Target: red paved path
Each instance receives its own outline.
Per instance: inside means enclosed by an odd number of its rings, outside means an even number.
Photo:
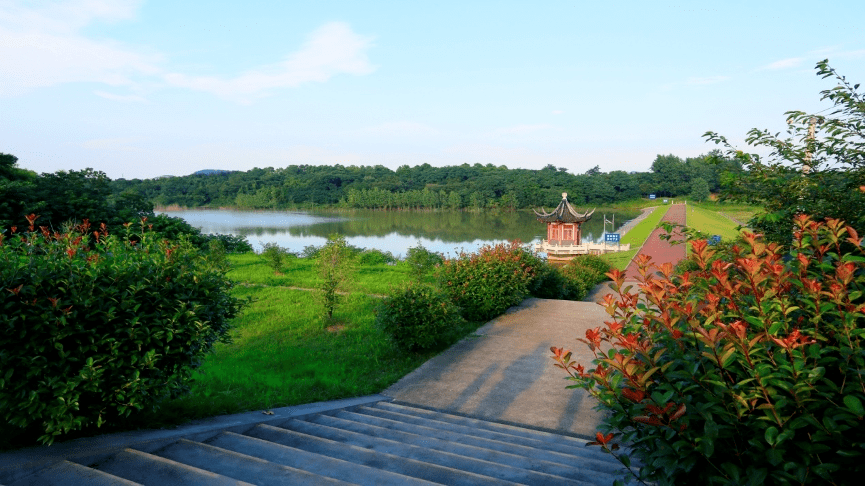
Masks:
[[[639,276],[636,262],[639,255],[648,254],[656,265],[668,262],[675,264],[682,260],[686,257],[686,248],[684,244],[673,245],[668,241],[659,239],[659,236],[665,232],[663,228],[657,228],[651,234],[643,246],[638,254],[629,265],[626,271],[626,281],[637,281]],[[669,208],[662,220],[677,224],[686,225],[686,208],[684,204],[674,204]],[[670,241],[682,241],[683,239],[681,235],[675,232]]]

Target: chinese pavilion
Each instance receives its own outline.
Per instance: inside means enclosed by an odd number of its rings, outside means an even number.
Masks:
[[[591,219],[592,215],[595,210],[591,212],[578,213],[567,200],[567,193],[562,193],[563,198],[559,204],[552,212],[547,213],[542,206],[541,212],[534,210],[538,220],[547,223],[547,241],[553,245],[580,245],[581,241],[580,234],[580,225],[585,222]]]
[[[548,213],[542,206],[541,211],[534,210],[538,221],[547,223],[547,239],[535,246],[535,251],[547,253],[549,261],[564,261],[572,259],[575,255],[590,254],[598,254],[629,249],[629,245],[609,245],[605,243],[581,243],[581,234],[580,225],[590,220],[595,210],[578,213],[567,200],[567,193],[563,193],[561,202],[554,210]]]

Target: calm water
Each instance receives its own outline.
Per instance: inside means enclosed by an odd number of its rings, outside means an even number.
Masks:
[[[364,248],[373,248],[391,252],[395,255],[405,256],[408,248],[421,244],[430,250],[453,256],[461,250],[474,251],[484,244],[499,243],[517,239],[525,243],[537,243],[546,236],[546,225],[537,221],[533,212],[499,213],[375,211],[365,210],[338,212],[311,211],[307,212],[212,210],[162,211],[168,215],[182,218],[205,233],[243,235],[258,252],[264,243],[273,242],[294,252],[301,252],[307,245],[323,245],[328,235],[335,233],[345,236],[349,244]],[[599,210],[582,228],[584,241],[600,241],[602,237],[603,212]],[[608,221],[613,217],[617,228],[638,214],[608,213]]]

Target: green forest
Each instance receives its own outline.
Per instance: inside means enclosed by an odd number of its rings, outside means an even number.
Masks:
[[[698,188],[706,193],[718,191],[724,179],[742,172],[741,163],[712,154],[684,159],[674,155],[659,155],[652,164],[650,172],[603,171],[597,166],[582,174],[572,174],[566,169],[549,165],[542,170],[510,169],[504,166],[474,164],[440,167],[424,164],[413,167],[404,165],[395,170],[380,166],[331,166],[289,165],[283,169],[271,167],[232,172],[208,171],[186,176],[149,179],[115,180],[110,183],[111,192],[119,198],[143,198],[158,206],[263,208],[291,208],[317,206],[334,206],[375,209],[465,209],[502,208],[513,209],[556,205],[565,191],[574,204],[608,204],[637,198],[652,193],[662,197],[688,195]]]

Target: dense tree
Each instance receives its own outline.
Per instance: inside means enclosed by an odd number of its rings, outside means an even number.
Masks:
[[[710,194],[709,186],[706,180],[702,178],[696,178],[692,183],[692,190],[689,196],[691,200],[698,201],[704,201],[709,198]]]

